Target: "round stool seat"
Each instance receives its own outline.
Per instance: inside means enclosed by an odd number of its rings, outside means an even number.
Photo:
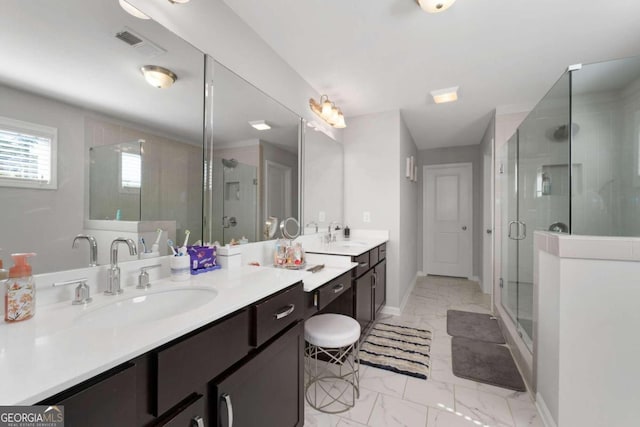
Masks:
[[[312,317],[305,321],[305,340],[311,344],[319,347],[330,348],[337,348],[349,346],[357,341],[360,337],[360,324],[354,319],[345,315],[335,314],[320,314]]]

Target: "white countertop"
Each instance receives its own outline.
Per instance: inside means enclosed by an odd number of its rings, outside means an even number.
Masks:
[[[331,280],[349,271],[357,266],[357,263],[351,262],[350,258],[345,256],[340,257],[320,254],[307,253],[306,258],[307,263],[306,270],[316,265],[325,264],[324,268],[316,273],[312,273],[305,270],[302,277],[305,292],[310,292],[325,284]]]
[[[355,238],[355,237],[348,240],[340,240],[327,244],[316,242],[304,245],[307,253],[312,253],[351,256],[358,256],[388,241],[388,239],[383,237],[361,237]]]
[[[0,323],[0,405],[33,404],[151,350],[198,328],[221,318],[296,283],[304,278],[316,282],[330,276],[328,268],[327,274],[292,271],[263,267],[242,266],[236,269],[219,270],[191,277],[188,282],[173,282],[168,279],[156,280],[148,291],[127,287],[122,295],[109,297],[99,294],[93,294],[94,301],[86,306],[74,306],[68,301],[38,307],[34,318],[18,323]],[[169,312],[159,320],[143,322],[124,327],[112,327],[96,322],[84,322],[79,316],[113,302],[128,299],[166,290],[184,288],[200,288],[213,289],[218,293],[214,299],[195,308],[178,312]]]

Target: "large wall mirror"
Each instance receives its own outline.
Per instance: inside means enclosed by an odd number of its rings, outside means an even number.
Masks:
[[[252,242],[270,239],[265,223],[272,217],[282,220],[289,217],[299,218],[299,154],[301,127],[301,118],[297,115],[211,58],[207,57],[207,131],[205,156],[207,160],[205,188],[205,240],[225,244],[234,240],[240,242]]]
[[[205,57],[202,53],[154,21],[139,19],[125,12],[116,0],[92,0],[40,1],[4,0],[0,17],[0,162],[0,195],[2,202],[0,217],[0,246],[6,263],[11,252],[38,252],[33,262],[34,272],[40,273],[88,266],[89,250],[82,246],[72,250],[73,237],[79,233],[96,234],[103,262],[110,242],[101,229],[106,228],[116,233],[126,225],[158,221],[172,230],[162,238],[181,236],[189,228],[193,241],[202,236],[202,209],[204,94]],[[146,82],[141,70],[144,65],[161,66],[174,72],[178,79],[170,87],[156,88]],[[166,254],[166,243],[161,246]]]
[[[303,184],[304,204],[303,215],[306,234],[315,232],[316,228],[320,231],[326,231],[331,222],[337,222],[342,228],[344,219],[344,164],[343,145],[327,135],[323,129],[314,122],[309,122],[305,128],[304,145],[304,175]]]

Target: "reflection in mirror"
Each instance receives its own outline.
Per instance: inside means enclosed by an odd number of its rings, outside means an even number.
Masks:
[[[269,217],[282,218],[299,217],[298,174],[298,156],[301,118],[211,58],[207,57],[207,79],[208,83],[206,157],[208,162],[205,189],[205,240],[225,244],[233,240],[252,242],[271,238],[266,228]]]
[[[344,160],[342,144],[327,136],[316,123],[310,122],[305,126],[304,147],[304,176],[303,185],[304,203],[303,216],[305,224],[304,229],[305,234],[313,233],[317,231],[326,231],[331,222],[336,222],[343,226],[344,200]]]
[[[290,217],[283,220],[280,225],[281,237],[292,240],[296,238],[300,235],[301,230],[299,221],[295,218]]]
[[[0,57],[4,58],[0,72],[0,151],[0,196],[4,206],[0,219],[0,244],[6,262],[7,253],[36,251],[39,256],[33,260],[34,274],[88,266],[86,244],[72,250],[73,237],[79,234],[95,235],[99,246],[98,262],[103,264],[113,237],[120,235],[138,240],[142,237],[151,242],[155,241],[157,225],[166,228],[165,239],[188,228],[194,235],[201,234],[204,55],[154,21],[135,18],[124,11],[116,1],[86,0],[67,0],[61,8],[60,2],[49,0],[34,2],[4,0],[0,17],[0,39],[9,42],[0,44]],[[145,81],[140,67],[151,64],[163,66],[178,75],[175,84],[165,89],[155,88]],[[163,243],[161,253],[166,254],[167,246]],[[21,158],[11,150],[25,153]]]

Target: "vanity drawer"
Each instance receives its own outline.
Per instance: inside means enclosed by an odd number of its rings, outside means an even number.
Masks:
[[[370,255],[370,266],[372,266],[372,267],[378,263],[379,261],[379,247],[378,247],[371,249],[369,253]]]
[[[205,410],[205,399],[203,395],[199,394],[193,394],[190,398],[183,402],[165,418],[153,425],[156,427],[203,427],[206,425]]]
[[[187,338],[156,352],[157,380],[157,395],[155,416],[161,415],[242,358],[249,352],[249,310],[243,310]]]
[[[352,257],[353,262],[358,263],[358,266],[353,270],[354,274],[353,277],[358,277],[360,276],[370,269],[370,261],[369,252],[360,255],[356,257]]]
[[[252,322],[251,345],[257,347],[261,345],[289,325],[296,321],[304,318],[304,294],[302,282],[299,283],[252,306]]]
[[[381,260],[386,259],[386,243],[384,243],[377,248],[378,252],[378,261],[383,261]]]
[[[334,300],[351,288],[351,274],[348,272],[332,280],[318,289],[318,310],[322,310]]]

